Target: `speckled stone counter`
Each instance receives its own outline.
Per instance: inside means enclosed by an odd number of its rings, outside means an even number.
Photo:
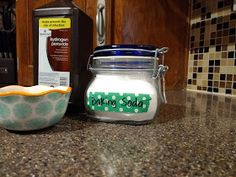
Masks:
[[[60,123],[53,127],[39,131],[27,133],[20,133],[10,132],[1,128],[0,131],[0,176],[47,176],[51,177],[64,176],[122,176],[162,176],[236,176],[236,98],[209,95],[191,92],[180,92],[172,91],[168,93],[168,104],[162,106],[160,114],[153,123],[147,125],[137,126],[96,122],[88,119],[83,116],[66,116]]]

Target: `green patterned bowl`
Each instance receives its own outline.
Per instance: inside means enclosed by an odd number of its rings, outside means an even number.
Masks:
[[[9,130],[20,131],[25,131],[36,130],[48,127],[53,125],[60,121],[64,115],[66,111],[69,99],[71,92],[71,87],[60,86],[55,88],[47,86],[37,85],[32,87],[14,86],[7,86],[0,89],[0,126],[4,128]]]

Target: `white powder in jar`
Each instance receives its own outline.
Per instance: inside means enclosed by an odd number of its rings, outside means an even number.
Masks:
[[[121,108],[117,108],[120,112],[109,111],[108,107],[105,107],[103,111],[98,111],[89,109],[88,110],[91,116],[104,121],[145,121],[153,119],[158,111],[161,102],[160,93],[160,84],[158,78],[155,80],[151,77],[150,73],[146,73],[142,72],[143,73],[137,73],[130,75],[120,74],[97,74],[87,90],[86,95],[87,99],[91,93],[104,93],[106,96],[110,93],[119,93],[120,95],[127,94],[133,94],[137,96],[141,94],[149,95],[151,99],[149,103],[147,112],[138,112],[138,109],[134,109],[134,113],[126,112]],[[111,96],[111,102],[116,100],[116,96]],[[97,99],[101,98],[99,94]],[[131,98],[127,97],[127,101]],[[142,105],[144,109],[146,105]],[[85,103],[89,104],[88,100]],[[95,107],[89,107],[93,109]],[[88,104],[86,108],[88,109]],[[144,99],[145,102],[145,98]]]

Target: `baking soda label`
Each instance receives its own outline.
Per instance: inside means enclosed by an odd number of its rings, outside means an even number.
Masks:
[[[135,113],[144,113],[148,111],[150,104],[150,102],[151,98],[149,94],[143,94],[123,93],[117,93],[93,92],[89,92],[87,96],[87,107],[91,110],[95,111],[110,112],[114,112]]]

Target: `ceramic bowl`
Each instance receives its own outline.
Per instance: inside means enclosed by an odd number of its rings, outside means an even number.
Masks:
[[[30,87],[16,86],[8,86],[0,88],[0,126],[8,130],[21,131],[37,130],[51,126],[59,122],[64,115],[66,111],[69,99],[71,92],[71,87],[67,87],[63,86],[55,87],[44,86],[40,85]]]

